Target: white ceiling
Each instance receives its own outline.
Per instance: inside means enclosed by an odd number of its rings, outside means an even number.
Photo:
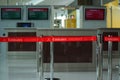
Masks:
[[[8,5],[6,4],[11,5],[17,5],[15,4],[24,5],[27,3],[31,4],[35,5],[33,4],[38,5],[66,5],[66,6],[73,2],[75,0],[0,0],[0,5]]]
[[[45,0],[42,2],[38,4],[45,5],[43,4],[50,5],[68,5],[74,1],[75,0]]]

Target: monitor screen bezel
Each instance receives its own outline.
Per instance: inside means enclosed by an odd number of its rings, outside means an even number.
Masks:
[[[49,18],[49,8],[43,7],[31,7],[27,8],[27,16],[28,14],[27,19],[30,20],[48,20]],[[36,19],[30,18],[29,13],[29,9],[47,9],[46,13],[47,11],[47,18],[41,19],[40,18]]]
[[[105,20],[105,8],[85,8],[84,11],[84,19],[87,20]],[[98,10],[95,12],[99,13],[97,12],[101,10],[103,13],[102,17],[101,15],[102,18],[97,18],[99,17],[94,18],[94,15],[91,19],[87,17],[87,13],[88,15],[87,10]],[[98,13],[97,15],[99,15]]]
[[[6,7],[2,7],[1,10],[1,20],[21,20],[22,18],[22,8],[20,7],[8,7],[10,8]],[[20,16],[17,18],[4,18],[2,17],[3,13],[3,9],[19,9],[20,10],[19,13],[20,11]]]

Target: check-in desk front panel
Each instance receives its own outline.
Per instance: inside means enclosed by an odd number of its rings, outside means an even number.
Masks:
[[[120,29],[114,28],[100,28],[99,30],[98,28],[97,34],[100,35],[101,35],[102,39],[102,46],[103,52],[102,50],[103,54],[103,68],[106,69],[107,69],[108,65],[107,66],[108,62],[108,53],[109,55],[108,50],[108,42],[105,42],[104,39],[105,36],[111,36],[116,37],[120,36]],[[119,65],[119,57],[120,53],[119,55],[120,47],[119,48],[120,44],[119,42],[112,42],[112,68],[115,69],[116,69],[116,66]]]
[[[57,71],[84,71],[93,70],[97,69],[95,67],[95,55],[96,47],[95,43],[97,42],[92,42],[86,41],[88,42],[53,42],[53,46],[54,60],[54,70]],[[43,29],[39,29],[37,32],[37,36],[95,36],[96,34],[96,30],[94,29]],[[44,69],[45,71],[49,71],[50,63],[50,42],[44,42],[43,45],[43,50],[41,54],[43,54],[43,59]]]
[[[7,44],[7,48],[6,48],[9,58],[22,58],[20,59],[24,58],[22,59],[26,58],[24,59],[29,58],[33,59],[34,58],[35,60],[36,56],[36,52],[37,52],[36,46],[36,42],[8,42]],[[34,28],[5,28],[6,32],[7,32],[6,36],[11,37],[33,37],[34,36],[35,38],[36,34],[36,29]]]

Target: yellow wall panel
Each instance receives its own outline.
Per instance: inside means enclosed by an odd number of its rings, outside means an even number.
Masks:
[[[120,19],[120,8],[118,6],[118,2],[120,1],[117,0],[115,0],[107,4],[104,5],[107,7],[107,27],[110,28],[120,28],[120,21],[119,23]]]
[[[68,28],[76,28],[76,19],[66,19],[65,22],[65,27]]]

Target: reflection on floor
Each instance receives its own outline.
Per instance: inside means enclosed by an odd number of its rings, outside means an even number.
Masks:
[[[40,80],[39,77],[37,70],[37,67],[36,58],[31,55],[26,55],[28,56],[24,55],[26,56],[20,55],[16,55],[18,56],[14,55],[18,53],[13,54],[12,56],[8,56],[8,55],[5,51],[1,51],[0,56],[0,80]]]
[[[16,59],[18,60],[13,59],[13,60],[8,61],[9,65],[8,64],[8,69],[9,73],[8,71],[9,76],[9,80],[39,80],[39,76],[36,74],[38,74],[36,68],[36,63],[35,65],[36,60],[32,60],[26,59],[28,60],[22,59],[24,60],[20,60]]]
[[[30,58],[18,58],[14,56],[15,57],[7,57],[5,53],[0,53],[0,80],[40,80],[39,77],[40,79],[38,72],[37,74],[36,63],[36,59],[32,58],[34,59]],[[92,72],[55,72],[54,75],[56,78],[60,78],[60,80],[96,80],[96,72],[94,71]],[[119,80],[118,77],[119,79],[118,75],[118,71],[117,71],[115,72],[114,72],[113,76],[113,80]],[[104,72],[104,79],[102,80],[107,80],[107,72]],[[44,78],[48,78],[50,76],[49,73],[45,73],[44,76]]]

